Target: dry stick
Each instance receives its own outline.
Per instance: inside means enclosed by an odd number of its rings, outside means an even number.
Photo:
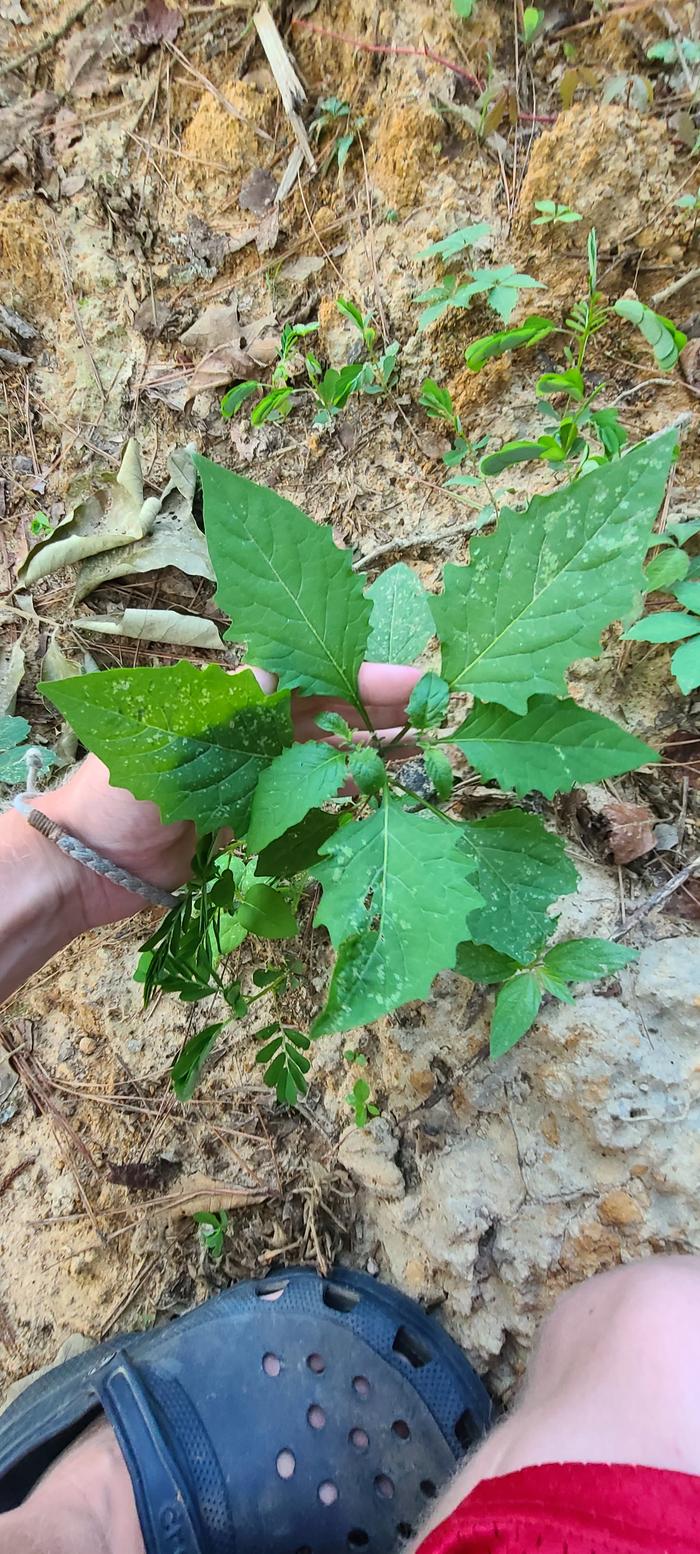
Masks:
[[[700,266],[693,268],[677,279],[653,295],[651,299],[652,303],[655,307],[659,304],[665,301],[689,284],[700,277]]]
[[[180,49],[173,42],[168,42],[166,46],[184,68],[210,92],[219,103],[221,107],[233,117],[243,123],[261,139],[269,144],[273,144],[273,137],[245,115],[201,72],[192,66]]]
[[[298,187],[301,199],[308,222],[314,237],[325,258],[331,265],[342,286],[344,286],[344,282],[343,277],[330,254],[324,245],[315,225],[307,204],[299,171],[297,178]],[[264,268],[270,268],[268,263]]]
[[[436,532],[424,531],[408,538],[392,540],[359,557],[352,565],[352,569],[356,571],[368,566],[385,554],[446,542],[452,539],[472,534],[480,526],[474,521]]]
[[[84,16],[95,0],[82,0],[81,4],[65,18],[63,22],[40,43],[31,47],[21,55],[4,63],[0,68],[0,79],[20,68],[33,59],[38,57],[49,50],[66,35],[72,26]]]
[[[279,91],[283,106],[291,125],[299,147],[312,173],[317,172],[317,166],[300,109],[307,101],[306,93],[293,65],[268,5],[263,2],[253,16],[253,22]]]
[[[687,865],[650,895],[635,911],[628,916],[625,922],[620,924],[610,936],[611,941],[615,941],[623,937],[641,921],[650,912],[663,903],[673,894],[686,883],[688,879],[700,869],[700,854]]]
[[[384,347],[388,345],[389,337],[386,317],[380,287],[376,258],[372,204],[372,198],[369,181],[367,162],[362,136],[358,132],[358,139],[362,155],[368,217],[368,242],[375,294],[382,332]]]
[[[291,24],[337,42],[341,42],[353,49],[374,54],[395,55],[429,59],[464,79],[477,91],[482,91],[482,84],[477,77],[465,68],[447,59],[425,46],[422,49],[399,45],[370,43],[347,34],[327,28],[298,17],[294,17]]]

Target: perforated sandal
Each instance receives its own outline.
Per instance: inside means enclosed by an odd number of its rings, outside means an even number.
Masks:
[[[164,1327],[115,1339],[50,1371],[29,1386],[0,1418],[0,1512],[16,1507],[63,1449],[102,1411],[113,1428],[130,1473],[147,1554],[342,1554],[345,1549],[387,1554],[416,1529],[437,1492],[491,1422],[491,1403],[481,1381],[453,1341],[414,1301],[365,1275],[339,1268],[325,1280],[305,1270],[291,1270],[262,1282],[240,1284]]]

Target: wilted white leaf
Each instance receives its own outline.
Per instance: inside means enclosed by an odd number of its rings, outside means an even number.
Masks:
[[[71,624],[77,629],[102,634],[218,651],[223,645],[219,632],[214,622],[204,617],[183,615],[173,610],[149,610],[126,608],[120,617],[84,617],[74,620]]]
[[[78,504],[47,538],[35,545],[18,572],[19,582],[30,587],[42,578],[66,567],[142,538],[149,531],[161,501],[158,497],[144,499],[139,447],[133,438],[127,445],[120,468],[116,475],[105,476],[101,485]]]
[[[188,575],[200,576],[214,582],[215,576],[209,557],[206,542],[192,515],[192,506],[196,480],[191,449],[186,447],[175,451],[167,460],[171,478],[160,499],[160,506],[146,537],[135,543],[93,558],[81,564],[78,571],[73,603],[79,603],[100,584],[122,576],[138,575],[171,565]]]
[[[0,651],[0,716],[13,714],[17,691],[23,677],[25,665],[25,655],[20,643],[16,640],[11,649]]]

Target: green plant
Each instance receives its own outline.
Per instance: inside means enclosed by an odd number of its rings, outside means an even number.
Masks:
[[[475,296],[483,295],[488,304],[504,321],[508,321],[518,301],[520,291],[542,287],[542,283],[516,271],[513,265],[490,268],[471,268],[469,280],[449,271],[440,282],[415,296],[414,301],[430,303],[419,316],[419,328],[423,330],[446,313],[449,308],[467,308]],[[446,237],[431,244],[416,256],[421,261],[438,258],[449,264],[461,254],[479,244],[490,232],[490,223],[480,222],[457,230]]]
[[[564,203],[560,203],[553,200],[546,199],[534,201],[534,207],[540,214],[532,220],[531,226],[540,226],[552,224],[569,224],[576,223],[583,219],[580,214]]]
[[[228,1214],[223,1210],[215,1212],[209,1212],[203,1211],[195,1213],[192,1217],[199,1226],[199,1231],[201,1242],[210,1258],[214,1261],[218,1261],[223,1254],[225,1236],[228,1225]]]
[[[355,302],[342,298],[337,303],[340,311],[353,322],[361,334],[363,345],[370,359],[349,363],[339,369],[325,368],[315,355],[309,351],[302,359],[298,342],[318,329],[318,323],[286,324],[281,333],[279,350],[269,390],[257,379],[236,385],[223,396],[220,405],[221,415],[227,420],[237,413],[254,393],[263,395],[251,411],[251,425],[256,426],[284,419],[299,401],[310,398],[316,409],[314,427],[330,426],[353,393],[379,394],[387,391],[395,374],[400,345],[396,340],[378,355],[376,348],[377,334],[370,315],[364,316]],[[306,384],[289,380],[303,368],[306,373]]]
[[[587,240],[588,282],[586,294],[574,303],[563,329],[552,320],[533,314],[520,325],[476,340],[465,350],[465,362],[471,371],[480,372],[487,362],[515,350],[532,347],[557,334],[566,336],[564,350],[565,366],[559,371],[541,374],[536,386],[539,412],[553,427],[539,436],[511,440],[481,461],[481,473],[491,476],[514,464],[540,460],[556,466],[578,461],[578,474],[586,473],[598,463],[618,459],[629,437],[614,406],[594,408],[594,403],[606,389],[603,383],[588,391],[583,373],[590,341],[607,326],[612,313],[636,326],[653,351],[660,370],[672,371],[687,338],[668,318],[654,312],[635,297],[622,297],[610,307],[598,287],[598,258],[596,230],[592,228]],[[599,451],[590,445],[589,435],[598,443]]]
[[[450,393],[433,379],[428,378],[423,381],[418,402],[431,419],[439,420],[445,423],[454,437],[452,447],[442,455],[444,465],[451,470],[458,469],[458,473],[452,474],[445,484],[452,488],[467,488],[475,490],[483,487],[483,479],[476,472],[479,457],[487,444],[488,439],[485,435],[473,442],[465,437],[460,416],[456,411]],[[470,473],[461,468],[466,462],[472,468]]]
[[[672,590],[675,599],[685,608],[680,611],[670,610],[653,613],[636,622],[625,632],[625,639],[653,643],[681,643],[672,656],[671,667],[682,693],[687,694],[700,687],[700,579],[678,583]]]
[[[684,61],[688,64],[695,64],[700,63],[700,43],[688,37],[674,37],[664,40],[658,41],[647,48],[646,57],[651,60],[669,64],[679,61]]]
[[[339,173],[344,168],[347,158],[360,130],[364,124],[364,117],[353,114],[350,104],[339,98],[333,96],[320,100],[310,126],[310,134],[317,142],[325,130],[331,128],[334,132],[332,140],[321,167],[321,171],[324,175],[335,159]]]
[[[521,963],[515,958],[498,953],[487,947],[468,944],[459,947],[457,969],[476,983],[501,984],[495,1003],[490,1030],[490,1052],[493,1059],[501,1056],[513,1047],[531,1027],[537,1017],[544,996],[548,993],[561,1001],[574,1003],[570,985],[582,981],[596,981],[622,968],[637,957],[637,951],[600,938],[580,938],[561,942],[540,953],[527,963]]]
[[[664,531],[653,536],[653,547],[660,547],[660,552],[652,557],[645,566],[646,591],[661,590],[683,580],[700,578],[700,557],[690,558],[683,546],[700,531],[700,519],[669,522]]]
[[[530,46],[540,34],[545,15],[545,11],[533,6],[528,6],[523,9],[522,20],[522,38],[526,47]]]
[[[26,757],[31,747],[36,753],[37,770],[43,773],[56,764],[56,757],[52,752],[29,745],[30,725],[23,717],[13,716],[1,716],[0,721],[0,783],[12,786],[26,783],[28,768]]]
[[[575,888],[576,874],[561,841],[538,816],[513,804],[484,814],[466,812],[452,794],[446,747],[454,747],[485,779],[521,796],[536,790],[546,797],[656,760],[656,752],[615,724],[568,697],[565,675],[570,664],[599,653],[602,630],[632,610],[677,443],[671,428],[566,488],[532,499],[525,514],[503,509],[494,533],[473,537],[469,564],[445,566],[443,592],[427,596],[411,569],[399,563],[370,585],[352,568],[351,554],[288,500],[198,456],[207,541],[218,584],[218,605],[233,618],[228,635],[247,644],[248,660],[278,677],[278,689],[265,696],[249,668],[232,677],[217,665],[114,669],[42,686],[43,692],[108,767],[114,783],[158,804],[164,820],[192,819],[200,834],[192,881],[146,946],[152,958],[141,970],[147,998],[157,985],[195,1002],[217,992],[238,1020],[258,995],[273,996],[269,972],[255,994],[226,979],[227,928],[277,939],[292,935],[299,912],[309,912],[306,882],[315,881],[315,925],[326,930],[336,957],[323,1004],[306,1035],[291,1029],[284,1016],[285,987],[278,989],[279,1012],[257,1036],[267,1078],[287,1103],[306,1085],[308,1043],[318,1036],[352,1030],[413,999],[425,998],[438,971],[455,966],[460,945],[472,941],[528,967],[539,959],[551,928],[550,908],[560,895]],[[423,652],[434,630],[441,645],[441,668],[424,673],[410,696],[405,725],[415,727],[437,798],[414,792],[394,769],[401,736],[384,750],[362,697],[358,675],[363,659],[409,663]],[[313,699],[313,719],[336,743],[294,743],[290,692]],[[467,693],[476,700],[461,722],[452,699]],[[222,849],[216,839],[222,827],[230,827],[237,841]],[[294,964],[286,959],[274,976],[285,985]],[[351,723],[365,731],[361,746]]]
[[[358,1078],[355,1082],[352,1090],[346,1098],[347,1104],[353,1109],[355,1122],[358,1128],[364,1128],[370,1119],[380,1114],[380,1108],[371,1101],[371,1088],[368,1082],[362,1078]]]
[[[700,208],[700,189],[695,194],[687,193],[682,195],[676,199],[675,203],[678,209],[693,211],[691,212],[696,213]]]
[[[35,537],[42,537],[52,532],[54,526],[51,520],[47,514],[41,510],[37,510],[33,515],[30,524],[30,532]]]

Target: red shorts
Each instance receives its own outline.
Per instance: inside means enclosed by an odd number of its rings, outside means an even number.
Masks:
[[[700,1477],[642,1467],[600,1464],[557,1463],[528,1468],[503,1476],[481,1481],[461,1504],[420,1546],[420,1554],[700,1554]]]

